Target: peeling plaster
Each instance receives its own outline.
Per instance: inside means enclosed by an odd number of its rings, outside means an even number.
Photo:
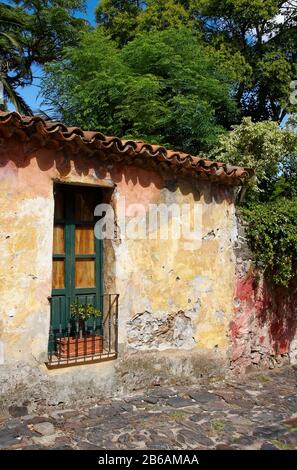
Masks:
[[[202,218],[204,239],[197,249],[190,251],[185,249],[184,240],[126,240],[117,225],[117,240],[104,242],[104,282],[106,292],[120,293],[119,308],[119,343],[123,351],[138,349],[175,349],[177,358],[181,357],[182,349],[191,349],[195,363],[195,354],[203,353],[205,365],[215,350],[216,358],[221,352],[224,359],[229,347],[227,336],[232,315],[235,266],[235,259],[231,242],[235,221],[233,190],[201,180],[192,181],[190,177],[171,179],[156,171],[118,164],[108,165],[96,159],[84,159],[78,155],[60,155],[49,149],[42,149],[24,160],[21,143],[17,143],[9,155],[13,161],[0,169],[1,252],[0,263],[0,304],[1,339],[5,354],[8,375],[1,378],[11,387],[16,387],[18,376],[12,377],[12,365],[23,381],[27,379],[26,388],[29,394],[30,382],[29,371],[36,370],[36,375],[44,378],[46,383],[52,385],[42,389],[44,394],[52,387],[51,398],[57,391],[57,384],[63,388],[63,395],[71,394],[77,371],[84,371],[84,380],[92,381],[96,370],[96,386],[113,374],[116,366],[110,363],[108,369],[101,364],[80,367],[71,371],[64,369],[56,373],[47,371],[43,362],[47,351],[50,315],[49,298],[51,292],[53,212],[53,181],[103,186],[114,189],[112,200],[117,217],[121,199],[125,198],[126,203],[141,203],[147,208],[151,204],[165,203],[190,204],[200,203],[203,207]]]
[[[137,349],[158,349],[162,350],[170,348],[192,348],[195,343],[195,331],[191,316],[186,312],[180,311],[173,314],[167,314],[163,312],[155,314],[146,311],[138,314],[127,323],[127,334],[130,347]]]

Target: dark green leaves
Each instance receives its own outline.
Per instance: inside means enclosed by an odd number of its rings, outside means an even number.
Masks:
[[[104,132],[165,144],[194,153],[206,148],[216,140],[217,135],[230,125],[236,116],[236,107],[232,98],[233,78],[220,63],[216,53],[204,47],[198,34],[183,28],[176,30],[169,29],[161,32],[157,31],[138,35],[135,39],[120,49],[99,30],[84,35],[80,47],[66,50],[63,61],[49,65],[47,78],[44,83],[44,89],[47,102],[57,110],[66,122],[86,128],[100,129]]]
[[[33,79],[32,72],[32,65],[42,65],[59,57],[64,46],[77,44],[80,32],[87,27],[85,21],[73,16],[74,11],[84,9],[85,0],[35,1],[12,0],[10,5],[0,3],[0,78],[4,86],[4,93],[7,100],[14,104],[17,110],[24,114],[31,114],[31,110],[15,89],[32,84]]]
[[[252,249],[255,254],[257,264],[277,284],[288,285],[291,279],[296,276],[297,260],[297,133],[289,128],[281,129],[275,122],[267,121],[254,123],[246,117],[241,125],[234,127],[233,131],[220,137],[218,143],[211,152],[211,157],[236,165],[254,168],[256,173],[256,179],[247,191],[242,212],[243,216],[249,223],[247,233]]]
[[[297,198],[290,200],[281,197],[278,201],[255,205],[247,209],[243,209],[243,214],[249,223],[247,232],[251,245],[256,257],[257,264],[277,284],[288,286],[291,279],[296,276],[297,264],[297,232],[296,228],[297,212]]]

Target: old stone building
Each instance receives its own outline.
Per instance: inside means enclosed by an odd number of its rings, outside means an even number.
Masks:
[[[0,383],[3,402],[68,403],[103,395],[109,396],[158,383],[190,382],[209,375],[221,375],[231,368],[242,370],[251,365],[272,364],[294,355],[296,320],[292,312],[296,307],[291,305],[281,328],[288,330],[278,337],[274,304],[263,299],[263,283],[257,282],[251,269],[252,259],[244,251],[244,235],[239,236],[235,207],[236,195],[252,171],[168,150],[163,147],[106,136],[98,132],[87,132],[58,123],[46,122],[39,117],[24,117],[12,112],[0,114],[0,206],[1,214],[0,237]],[[169,207],[179,210],[186,207],[190,216],[200,215],[200,240],[187,239],[184,233],[178,237],[162,235],[162,221],[153,229],[147,224],[153,207]],[[115,216],[112,227],[113,237],[94,237],[94,227],[107,215],[93,212],[99,204],[105,204]],[[82,324],[70,314],[78,305],[91,307],[102,315],[88,317]],[[167,221],[167,232],[173,233],[174,214]],[[131,236],[131,232],[144,228],[142,236]]]

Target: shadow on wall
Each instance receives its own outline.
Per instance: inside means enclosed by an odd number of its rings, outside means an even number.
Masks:
[[[194,193],[194,198],[197,202],[203,194],[206,204],[216,203],[221,204],[225,201],[231,204],[234,200],[234,187],[212,182],[203,177],[197,180],[188,175],[184,176],[173,175],[172,171],[153,169],[149,167],[143,169],[139,157],[134,165],[123,162],[123,157],[99,150],[95,153],[86,153],[85,147],[68,143],[66,148],[61,149],[56,142],[48,143],[46,148],[38,139],[33,137],[29,142],[24,143],[16,138],[15,133],[11,139],[5,140],[5,144],[0,151],[0,167],[5,167],[9,162],[13,162],[16,168],[25,168],[29,166],[34,157],[41,172],[53,173],[52,177],[58,176],[62,179],[68,177],[74,170],[77,176],[88,176],[91,169],[99,179],[109,178],[116,184],[122,182],[147,188],[153,185],[157,190],[167,189],[173,193],[178,187],[182,195],[187,195],[193,192],[193,186],[197,189]]]

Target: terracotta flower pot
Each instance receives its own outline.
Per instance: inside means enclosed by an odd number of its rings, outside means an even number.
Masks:
[[[63,337],[57,339],[57,356],[61,358],[70,358],[90,355],[99,354],[103,352],[103,336],[95,335],[97,336],[90,336],[81,338],[77,337]]]

